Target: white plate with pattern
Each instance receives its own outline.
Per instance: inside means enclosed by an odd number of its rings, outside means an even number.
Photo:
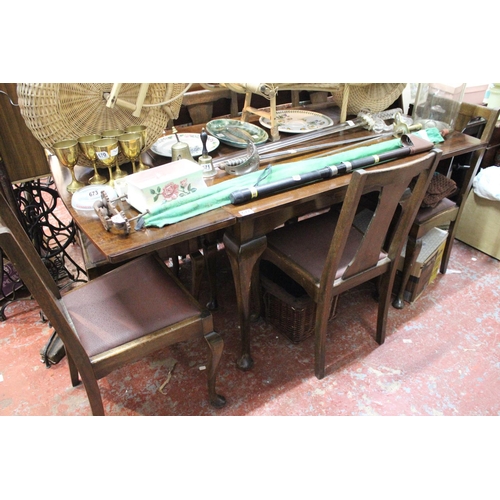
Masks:
[[[277,111],[276,116],[279,131],[290,133],[305,133],[325,128],[334,124],[333,120],[327,116],[316,112],[301,110],[294,110],[290,109]],[[271,127],[271,121],[265,117],[261,117],[259,121],[263,126],[270,129]]]
[[[176,135],[169,135],[158,139],[151,147],[151,150],[155,153],[161,156],[171,157],[172,155],[171,149],[174,144],[178,142]],[[203,146],[201,141],[200,134],[192,133],[178,133],[179,141],[188,144],[192,156],[196,157],[201,155]],[[216,149],[220,143],[218,139],[207,134],[207,150],[210,152]]]

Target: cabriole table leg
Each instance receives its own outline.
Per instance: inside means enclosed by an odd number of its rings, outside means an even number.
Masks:
[[[231,266],[235,284],[240,327],[241,329],[241,355],[237,362],[238,368],[245,371],[251,369],[254,363],[250,353],[250,305],[252,278],[253,271],[255,264],[266,248],[267,242],[267,238],[264,236],[241,244],[234,240],[233,237],[226,232],[223,239],[225,247]]]

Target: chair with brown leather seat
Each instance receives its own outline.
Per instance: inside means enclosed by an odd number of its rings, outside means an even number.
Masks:
[[[441,153],[436,149],[418,157],[401,160],[396,164],[377,169],[355,170],[352,175],[344,201],[340,210],[332,209],[328,212],[277,229],[267,236],[267,247],[261,259],[270,261],[303,287],[316,304],[315,323],[315,373],[318,380],[325,376],[325,357],[327,324],[334,297],[349,289],[378,277],[379,303],[377,321],[376,341],[381,345],[385,339],[388,310],[397,263],[410,225],[417,211]],[[418,180],[401,208],[396,231],[388,231],[401,199],[415,176]],[[365,209],[357,214],[363,195],[378,193],[378,202],[374,211]]]
[[[448,232],[440,266],[440,273],[446,273],[463,205],[472,186],[473,179],[478,170],[485,152],[485,147],[471,154],[468,168],[464,169],[464,174],[457,184],[457,191],[450,197],[444,197],[435,207],[423,207],[419,209],[410,229],[407,242],[402,273],[402,277],[396,297],[393,302],[394,307],[400,309],[404,308],[404,294],[413,268],[421,249],[423,237],[433,228],[448,226]],[[482,132],[478,137],[488,145],[492,136],[499,114],[499,110],[463,102],[460,107],[459,113],[455,126],[455,130],[467,133],[467,127],[476,118],[483,118],[485,123]],[[452,177],[452,171],[453,159],[443,161],[437,166],[437,171],[448,177]]]
[[[8,256],[48,320],[63,342],[65,347],[73,386],[79,385],[79,375],[85,387],[93,415],[104,415],[104,409],[98,381],[113,371],[143,358],[170,345],[203,337],[209,345],[208,375],[208,390],[210,403],[218,409],[225,404],[225,398],[216,393],[216,377],[223,350],[223,339],[214,331],[211,313],[199,305],[156,254],[152,254],[137,258],[62,295],[3,194],[0,194],[0,246]]]

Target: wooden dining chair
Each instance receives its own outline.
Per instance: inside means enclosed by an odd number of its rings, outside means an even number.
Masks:
[[[420,207],[409,231],[402,272],[402,277],[397,294],[393,302],[395,308],[400,309],[404,308],[404,295],[412,270],[421,250],[424,236],[432,229],[438,227],[448,227],[448,232],[439,271],[444,275],[446,272],[463,206],[471,189],[473,180],[479,169],[486,147],[474,152],[470,155],[468,168],[464,169],[465,174],[457,183],[457,191],[450,197],[445,197],[434,207]],[[479,118],[484,119],[484,126],[479,136],[481,140],[488,144],[492,136],[499,114],[499,110],[463,102],[460,107],[459,113],[455,126],[455,130],[466,133],[469,125],[474,125],[474,119]],[[453,159],[444,160],[438,165],[437,170],[448,177],[452,176]]]
[[[315,373],[318,380],[325,376],[325,355],[327,324],[334,298],[345,291],[375,278],[379,278],[378,289],[379,299],[376,334],[376,341],[381,345],[385,339],[388,311],[398,258],[401,252],[410,225],[416,214],[441,154],[440,150],[433,150],[417,158],[412,156],[393,166],[389,164],[384,168],[369,170],[354,170],[341,209],[332,208],[329,212],[278,228],[267,236],[267,246],[261,258],[271,262],[304,288],[316,304],[315,321]],[[363,196],[378,193],[378,201],[374,211],[363,208]],[[395,231],[389,231],[396,210],[400,210]],[[417,180],[410,193],[407,189],[415,176]],[[398,209],[399,201],[405,194],[405,201]]]
[[[212,315],[199,305],[156,254],[149,254],[131,261],[62,295],[58,288],[4,196],[0,193],[0,247],[6,253],[44,314],[63,342],[67,354],[72,385],[76,386],[82,380],[87,393],[93,415],[104,415],[104,409],[98,381],[113,371],[143,358],[170,345],[203,337],[207,341],[210,352],[207,369],[209,401],[216,409],[225,405],[225,398],[216,392],[216,377],[223,350],[223,341],[220,335],[214,331]]]

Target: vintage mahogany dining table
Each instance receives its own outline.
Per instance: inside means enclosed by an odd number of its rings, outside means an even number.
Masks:
[[[288,220],[327,208],[343,200],[350,178],[349,174],[326,180],[239,205],[227,205],[161,228],[150,227],[131,232],[127,235],[106,231],[97,215],[78,212],[71,205],[71,194],[65,189],[71,180],[71,175],[68,169],[60,165],[56,157],[50,156],[51,171],[57,190],[76,225],[105,257],[109,263],[119,263],[140,255],[159,250],[197,238],[223,232],[223,243],[231,265],[236,293],[241,334],[241,355],[237,362],[239,369],[247,370],[254,366],[250,351],[250,335],[252,291],[252,276],[257,270],[255,265],[266,247],[266,235]],[[447,160],[451,161],[453,157],[480,149],[486,146],[481,140],[459,132],[451,132],[445,141],[436,146],[442,151],[441,161]],[[362,137],[368,138],[374,134],[362,128],[338,133],[313,142],[327,142]],[[222,143],[210,154],[215,160],[243,151]],[[147,155],[151,167],[170,162],[170,158],[161,157],[149,150]],[[79,180],[87,180],[93,174],[93,169],[76,165],[75,174]],[[273,165],[306,159],[321,153],[316,152],[285,159],[273,161]],[[179,133],[200,133],[205,124],[201,124],[177,129]],[[207,181],[207,184],[222,182],[233,177],[218,169],[217,177]],[[128,218],[139,213],[125,203],[121,204]],[[283,139],[292,135],[280,133]],[[264,168],[269,163],[261,163],[260,168]],[[355,143],[347,148],[358,147]],[[338,152],[336,147],[330,154]],[[122,170],[130,167],[121,165]],[[172,132],[166,131],[166,136]]]

